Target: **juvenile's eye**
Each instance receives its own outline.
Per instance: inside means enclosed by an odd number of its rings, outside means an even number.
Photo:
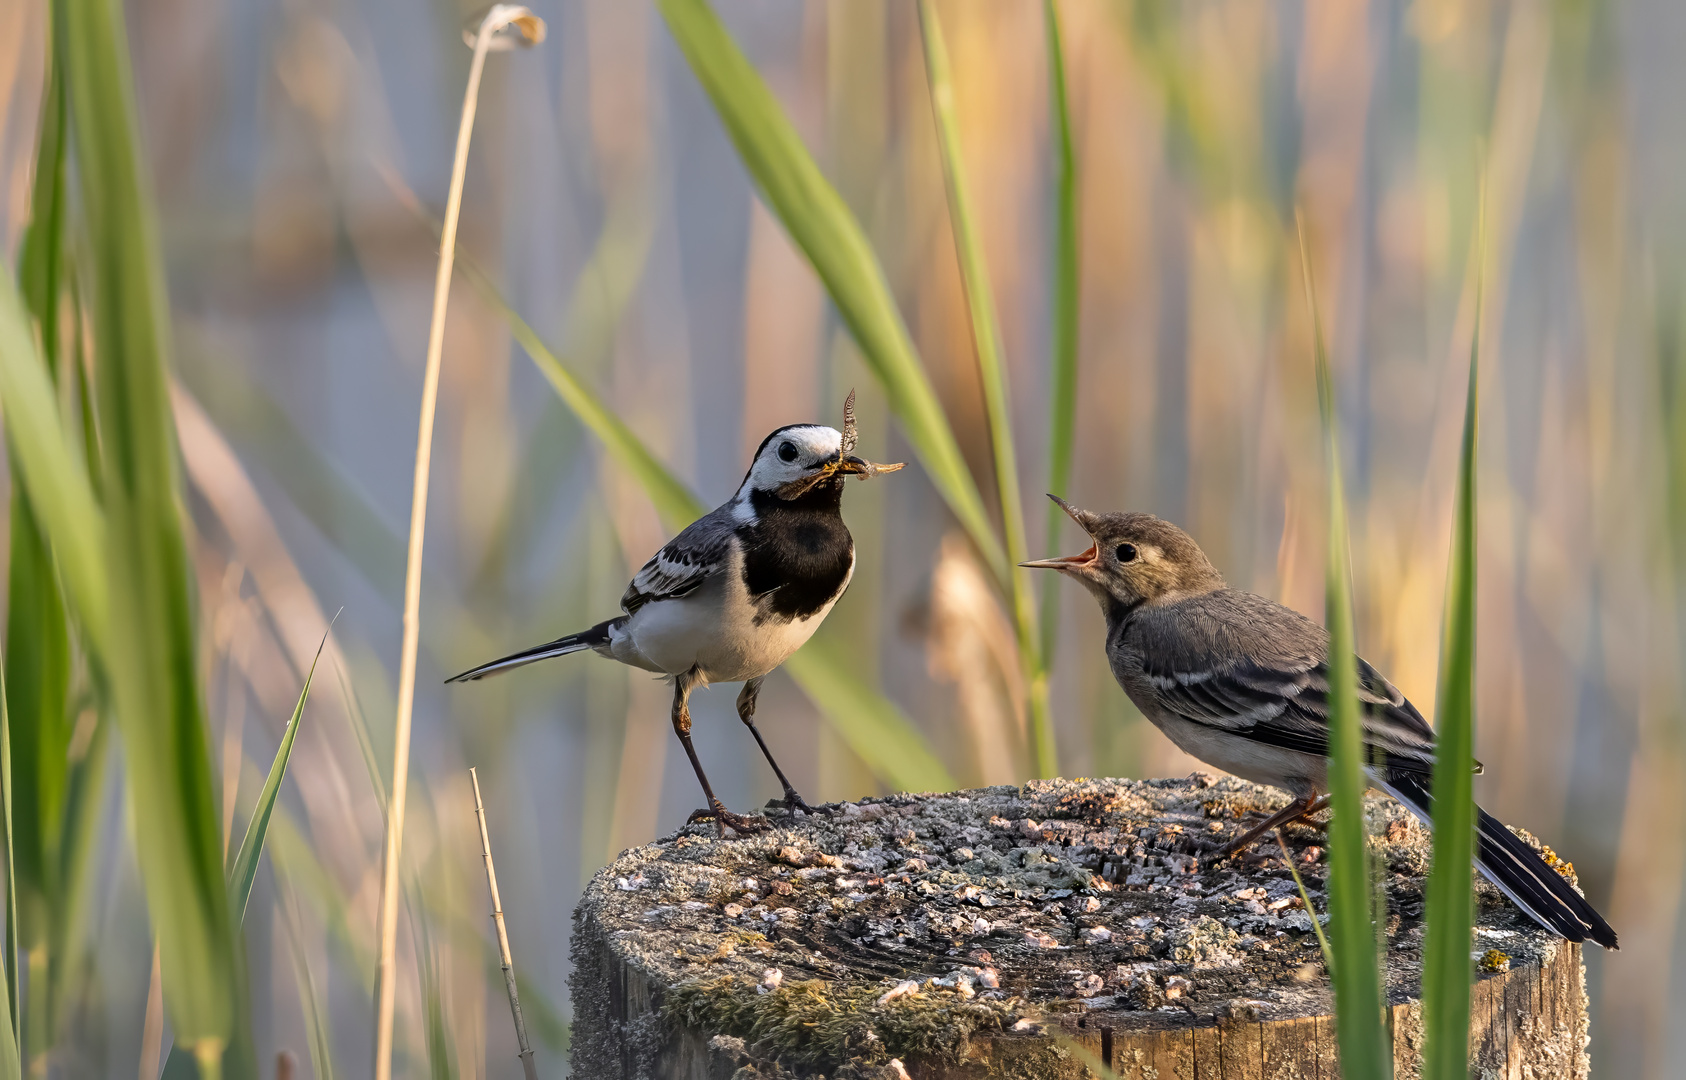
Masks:
[[[778,447],[778,455],[781,460],[788,463],[796,460],[798,456],[797,448],[790,441],[785,441]]]
[[[1120,563],[1127,563],[1133,561],[1137,555],[1137,548],[1132,544],[1126,543],[1118,546],[1116,550],[1116,557]]]

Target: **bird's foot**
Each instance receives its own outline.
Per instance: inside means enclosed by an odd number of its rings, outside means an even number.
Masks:
[[[808,805],[794,788],[787,788],[783,802],[785,809],[793,815],[798,811],[811,816],[831,813],[832,809],[826,808],[817,809]]]
[[[727,827],[731,829],[740,836],[768,831],[771,827],[764,817],[734,814],[716,801],[712,808],[699,809],[693,812],[687,820],[687,824],[708,820],[715,821],[718,837],[725,840]]]

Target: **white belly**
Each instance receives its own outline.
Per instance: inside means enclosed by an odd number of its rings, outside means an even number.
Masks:
[[[1209,765],[1247,780],[1303,795],[1307,790],[1326,791],[1326,761],[1321,757],[1257,742],[1175,716],[1162,715],[1149,717],[1180,749]]]
[[[739,565],[731,565],[690,596],[677,600],[651,602],[638,610],[627,625],[628,634],[647,667],[673,676],[696,668],[704,683],[744,681],[764,676],[784,662],[809,639],[832,608],[836,598],[807,619],[755,621],[756,608],[747,595]]]

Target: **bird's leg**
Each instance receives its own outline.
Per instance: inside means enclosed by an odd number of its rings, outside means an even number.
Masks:
[[[762,752],[783,787],[785,806],[792,813],[799,809],[808,814],[815,814],[814,810],[808,806],[786,777],[767,746],[753,719],[760,689],[765,676],[746,680],[737,699],[736,706],[739,717],[750,730]]]
[[[695,682],[694,676],[688,672],[675,677],[675,691],[672,709],[672,723],[708,800],[709,810],[693,812],[686,824],[710,817],[714,819],[719,837],[724,840],[727,826],[741,834],[764,831],[769,827],[764,818],[742,816],[729,812],[714,794],[690,738],[691,718],[688,708],[688,696]]]
[[[1219,847],[1214,854],[1215,857],[1225,857],[1244,850],[1256,842],[1259,838],[1280,826],[1291,823],[1328,806],[1328,797],[1307,794],[1291,802],[1285,807],[1239,837]]]

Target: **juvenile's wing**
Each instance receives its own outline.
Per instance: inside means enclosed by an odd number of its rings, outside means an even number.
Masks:
[[[648,603],[683,598],[692,594],[710,578],[726,569],[735,524],[728,504],[694,522],[668,543],[637,572],[622,597],[621,606],[629,616]]]
[[[1326,632],[1301,614],[1255,594],[1226,590],[1185,601],[1162,612],[1144,612],[1135,635],[1141,670],[1161,706],[1186,719],[1273,746],[1325,757],[1328,752],[1329,692]],[[1370,756],[1380,754],[1389,768],[1426,775],[1433,772],[1434,732],[1404,695],[1366,662],[1358,658],[1358,695],[1365,740]]]

